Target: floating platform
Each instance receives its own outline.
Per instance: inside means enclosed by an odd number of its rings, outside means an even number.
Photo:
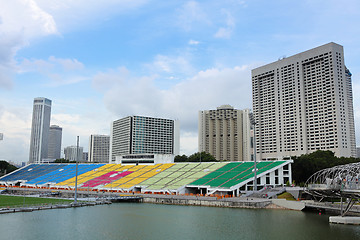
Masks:
[[[343,216],[330,216],[329,218],[329,222],[332,223],[340,224],[355,225],[360,225],[360,217],[347,216],[341,217]]]

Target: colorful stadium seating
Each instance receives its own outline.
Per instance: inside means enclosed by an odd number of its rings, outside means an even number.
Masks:
[[[172,163],[149,165],[93,164],[78,164],[78,172],[77,183],[80,188],[107,190],[117,190],[126,191],[133,190],[134,188],[152,192],[163,191],[177,191],[186,187],[192,188],[232,189],[252,180],[254,177],[254,162],[211,162],[209,163]],[[75,185],[75,164],[32,164],[0,178],[0,183],[9,184],[20,183],[25,186],[44,186],[73,188]],[[257,174],[259,175],[268,173],[288,162],[285,161],[266,161],[257,163]]]

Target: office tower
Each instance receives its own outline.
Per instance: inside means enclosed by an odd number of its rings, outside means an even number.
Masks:
[[[51,109],[51,100],[44,98],[34,98],[33,108],[32,123],[31,133],[30,146],[29,163],[41,163],[43,159],[47,158],[48,152],[48,142],[50,121]]]
[[[108,135],[91,135],[89,139],[89,150],[88,161],[91,162],[104,162],[108,163],[109,161],[110,141],[110,136]]]
[[[199,119],[198,126],[199,136],[198,143],[199,153],[204,151],[214,156],[217,160],[238,161],[251,161],[252,157],[251,138],[250,134],[251,128],[249,116],[250,112],[249,109],[242,110],[238,110],[229,105],[223,105],[214,110],[199,111]]]
[[[83,162],[87,162],[88,160],[88,156],[89,156],[88,152],[83,152],[82,158]]]
[[[62,132],[62,128],[56,125],[51,125],[49,129],[49,133],[48,152],[48,159],[60,159],[61,150]]]
[[[0,133],[0,141],[3,140],[3,133]]]
[[[177,120],[164,119],[140,116],[129,116],[112,122],[111,126],[110,145],[110,163],[115,161],[115,157],[126,154],[137,154],[141,153],[156,154],[170,154],[179,155],[179,126]]]
[[[291,56],[252,70],[253,104],[253,108],[256,125],[256,142],[257,156],[261,159],[270,159],[296,156],[320,150],[331,150],[339,157],[345,157],[356,156],[352,89],[351,82],[351,73],[345,66],[344,59],[343,46],[333,43],[329,43],[322,46]]]
[[[80,162],[83,161],[83,147],[79,147],[78,151],[78,155],[77,152],[77,146],[69,146],[65,148],[64,147],[64,151],[65,159],[71,161],[76,161]]]

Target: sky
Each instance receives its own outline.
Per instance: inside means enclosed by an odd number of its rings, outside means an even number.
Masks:
[[[76,136],[80,136],[80,145],[87,151],[90,134],[110,134],[110,122],[131,115],[138,115],[176,119],[180,121],[180,154],[189,155],[197,151],[198,111],[212,109],[227,103],[238,109],[252,108],[251,87],[251,69],[306,50],[331,42],[344,46],[345,63],[352,73],[357,144],[360,145],[360,33],[360,0],[307,0],[299,1],[277,0],[219,0],[196,1],[174,0],[170,1],[138,0],[10,0],[0,0],[0,133],[4,133],[4,139],[0,143],[0,158],[18,163],[28,161],[33,101],[34,97],[45,97],[52,100],[51,123],[63,127],[62,147],[76,145]]]

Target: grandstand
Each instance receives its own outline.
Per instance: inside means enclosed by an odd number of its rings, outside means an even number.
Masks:
[[[252,189],[254,177],[254,162],[207,162],[205,163],[175,163],[153,164],[95,164],[91,163],[87,164],[78,164],[78,176],[77,185],[80,190],[123,192],[159,193],[178,194],[190,193],[207,195],[210,194],[225,194],[239,197],[240,191],[246,191]],[[13,186],[37,188],[66,189],[74,189],[75,185],[75,164],[31,164],[0,178],[0,184],[7,186]],[[292,181],[291,172],[291,161],[264,161],[257,164],[257,182],[258,186],[280,186]]]

